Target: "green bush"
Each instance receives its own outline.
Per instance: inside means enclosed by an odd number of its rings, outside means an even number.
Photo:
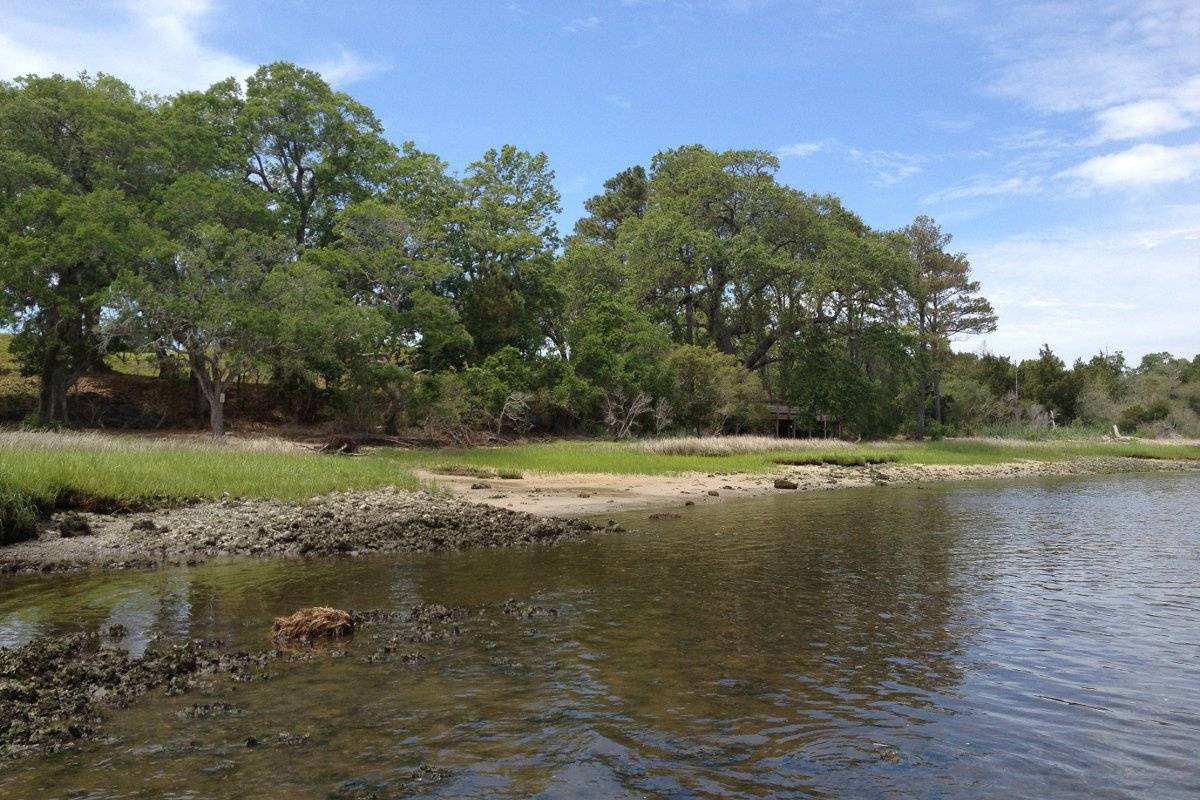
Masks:
[[[32,499],[28,494],[9,484],[0,482],[0,545],[7,545],[33,538],[37,535],[38,510]]]
[[[1121,429],[1133,431],[1146,424],[1165,419],[1170,413],[1170,408],[1164,400],[1158,400],[1146,406],[1135,404],[1126,407],[1121,413],[1119,424]]]

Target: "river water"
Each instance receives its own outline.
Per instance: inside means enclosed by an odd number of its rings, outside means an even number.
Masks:
[[[0,645],[13,646],[39,633],[101,629],[119,621],[131,632],[122,645],[138,652],[154,635],[220,637],[243,647],[262,648],[272,617],[306,605],[403,609],[420,602],[477,608],[515,597],[558,609],[559,615],[517,619],[490,612],[472,618],[459,638],[424,645],[425,663],[368,663],[364,637],[305,663],[280,663],[272,680],[241,684],[219,678],[207,691],[173,699],[156,694],[110,716],[105,740],[3,766],[0,798],[582,797],[819,797],[1194,798],[1200,795],[1200,475],[1193,473],[869,489],[786,495],[681,510],[679,519],[650,522],[646,513],[622,515],[631,532],[547,548],[362,560],[238,561],[180,570],[0,579]],[[200,701],[234,703],[243,714],[186,721],[175,712]]]

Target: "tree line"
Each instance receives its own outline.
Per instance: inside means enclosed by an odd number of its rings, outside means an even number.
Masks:
[[[977,380],[949,344],[957,336],[994,331],[996,316],[949,237],[927,216],[898,231],[875,231],[833,196],[804,193],[777,181],[777,157],[760,149],[716,152],[694,144],[663,152],[610,178],[567,236],[556,228],[561,203],[547,157],[508,145],[489,150],[457,175],[437,155],[388,140],[375,113],[309,70],[284,62],[264,66],[247,79],[165,97],[146,95],[110,76],[26,77],[0,86],[0,308],[22,370],[38,378],[37,425],[69,422],[71,387],[114,350],[152,353],[165,377],[186,374],[216,434],[224,430],[225,393],[239,376],[254,373],[280,395],[305,396],[306,416],[348,429],[395,431],[415,427],[455,438],[472,431],[648,433],[752,431],[771,424],[769,400],[797,411],[801,430],[834,419],[843,432],[868,436],[939,433],[980,398],[963,401],[965,380],[1008,398],[1008,387]]]

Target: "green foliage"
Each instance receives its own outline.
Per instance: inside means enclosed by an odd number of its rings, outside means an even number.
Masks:
[[[1018,368],[1021,385],[1021,395],[1035,401],[1045,408],[1054,411],[1059,418],[1068,419],[1075,417],[1078,397],[1081,389],[1081,376],[1072,371],[1067,370],[1063,361],[1053,353],[1049,345],[1045,344],[1041,348],[1038,359],[1022,361]]]
[[[37,525],[40,514],[31,496],[5,478],[0,478],[0,546],[14,543],[33,538],[37,535]]]
[[[397,433],[407,425],[462,442],[480,429],[494,434],[605,432],[616,437],[672,430],[737,432],[762,427],[769,400],[792,407],[798,427],[877,437],[909,431],[965,434],[1001,425],[1086,424],[1132,423],[1153,434],[1200,434],[1200,363],[1156,352],[1131,369],[1119,352],[1068,367],[1049,350],[1017,366],[1004,356],[953,354],[955,338],[994,330],[996,316],[948,233],[925,216],[900,231],[875,231],[834,196],[805,193],[778,182],[778,157],[760,149],[715,151],[696,144],[666,150],[609,178],[564,243],[556,225],[561,203],[547,156],[508,144],[490,149],[456,176],[437,155],[390,142],[372,111],[310,70],[278,61],[248,77],[162,98],[143,95],[112,77],[26,77],[0,87],[0,323],[16,332],[7,351],[18,369],[3,373],[3,414],[11,418],[36,402],[39,424],[65,423],[68,392],[82,374],[114,368],[111,351],[135,351],[119,368],[147,375],[184,364],[207,400],[213,431],[223,430],[223,389],[242,378],[270,376],[270,396],[290,399],[295,419]]]
[[[698,434],[727,432],[738,433],[758,428],[764,420],[766,395],[760,381],[740,364],[736,358],[712,348],[693,345],[680,345],[673,348],[667,359],[671,382],[669,393],[671,415],[676,426]]]

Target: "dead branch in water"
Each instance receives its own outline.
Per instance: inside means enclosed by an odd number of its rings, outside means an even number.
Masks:
[[[345,611],[329,607],[311,607],[298,610],[289,617],[276,617],[272,627],[272,638],[288,640],[309,640],[321,638],[334,638],[353,634],[354,623],[350,614]]]

